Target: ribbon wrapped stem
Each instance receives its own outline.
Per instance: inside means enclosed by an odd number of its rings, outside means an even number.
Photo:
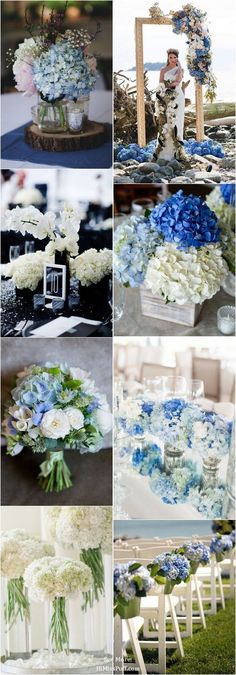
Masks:
[[[46,459],[40,466],[41,470],[38,477],[40,486],[47,492],[51,492],[54,491],[59,492],[63,490],[72,486],[71,473],[64,459],[64,455],[63,450],[58,451],[47,451],[46,455]]]

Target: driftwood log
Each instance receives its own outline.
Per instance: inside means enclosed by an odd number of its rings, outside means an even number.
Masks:
[[[28,125],[25,129],[25,141],[36,150],[55,152],[61,152],[76,151],[95,148],[103,144],[108,139],[108,131],[107,126],[93,121],[88,121],[84,130],[78,134],[74,134],[69,132],[57,133],[45,133],[40,130],[37,125],[33,124]]]
[[[136,94],[136,81],[129,78],[121,71],[114,74],[114,133],[115,141],[127,144],[137,142],[137,117]],[[216,102],[204,104],[204,120],[205,124],[211,124],[210,119],[216,126],[219,124],[234,124],[235,104],[230,102]],[[145,72],[144,86],[145,106],[145,117],[147,141],[154,139],[157,133],[157,128],[156,121],[153,114],[155,97],[153,92],[149,91],[147,75]],[[192,102],[188,99],[185,99],[186,106],[185,113],[185,128],[190,127],[196,127],[196,120],[195,105],[188,105]],[[184,94],[189,82],[185,82],[183,85]],[[230,122],[227,121],[230,117]]]

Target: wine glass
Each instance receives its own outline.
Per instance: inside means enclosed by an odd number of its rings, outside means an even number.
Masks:
[[[9,248],[9,258],[10,262],[12,262],[18,258],[19,256],[20,258],[20,246],[18,245],[11,245]]]
[[[108,302],[110,306],[113,311],[113,321],[115,322],[120,320],[123,315],[124,311],[125,301],[125,291],[124,286],[121,285],[114,277],[113,282],[113,298],[111,292],[109,297]],[[109,285],[109,289],[110,291],[110,287]]]
[[[187,383],[185,377],[181,376],[163,376],[163,399],[174,398],[187,398]]]
[[[161,400],[163,397],[163,376],[159,376],[152,379],[144,379],[143,385],[144,389],[144,394],[154,400]]]
[[[144,215],[146,210],[152,210],[154,207],[154,203],[151,199],[147,198],[143,197],[145,198],[139,198],[132,201],[131,206],[131,214],[134,215]]]
[[[25,254],[27,254],[34,253],[35,247],[35,242],[33,241],[25,241]]]

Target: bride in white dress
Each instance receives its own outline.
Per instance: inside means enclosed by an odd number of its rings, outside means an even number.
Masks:
[[[181,86],[183,75],[183,71],[178,58],[179,52],[174,49],[167,50],[167,65],[161,69],[160,74],[159,86],[157,90],[156,115],[159,123],[158,135],[157,139],[158,145],[156,152],[156,156],[170,161],[176,154],[176,141],[182,144],[183,140],[185,100],[185,96]],[[162,91],[163,87],[160,85],[165,85],[167,98],[166,101]],[[164,100],[165,110],[164,119],[162,114],[163,110],[161,99]],[[171,94],[173,89],[173,97]]]

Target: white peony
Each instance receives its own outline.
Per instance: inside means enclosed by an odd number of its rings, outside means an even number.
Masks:
[[[52,409],[45,413],[44,414],[40,425],[40,429],[43,436],[47,438],[55,439],[64,438],[69,434],[70,430],[70,423],[68,417],[62,409]]]
[[[97,425],[103,436],[104,435],[106,434],[111,430],[112,426],[112,414],[110,408],[110,407],[107,401],[106,396],[100,396],[99,399],[99,407],[96,409],[94,414],[95,422]]]
[[[93,581],[91,572],[89,567],[82,562],[80,562],[64,558],[45,557],[31,563],[26,569],[24,575],[24,583],[28,587],[30,599],[37,601],[53,600],[58,597],[72,598],[77,596],[80,591],[85,592],[89,590],[92,586]]]
[[[46,556],[54,556],[54,547],[49,543],[41,541],[38,537],[30,535],[23,529],[14,529],[2,533],[0,546],[1,564],[1,574],[9,579],[12,579],[22,577],[27,566],[33,561]]]
[[[69,421],[71,427],[78,430],[84,427],[84,415],[78,408],[71,406],[64,409],[65,414],[66,414]]]
[[[227,266],[222,257],[221,247],[217,244],[211,244],[198,249],[192,246],[187,250],[179,250],[175,244],[169,243],[157,247],[155,255],[149,262],[144,283],[145,287],[150,290],[154,295],[158,295],[164,299],[181,305],[187,303],[201,303],[206,299],[213,297],[220,289],[220,287],[227,273]]]

